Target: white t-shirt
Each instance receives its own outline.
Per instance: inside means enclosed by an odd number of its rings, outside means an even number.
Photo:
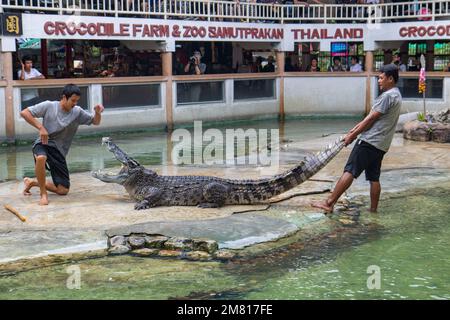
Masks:
[[[358,63],[356,64],[351,66],[350,69],[351,72],[362,72],[362,66]]]
[[[23,101],[27,101],[34,98],[38,96],[38,90],[36,89],[25,89],[25,88],[21,90],[22,100]],[[28,80],[32,78],[38,77],[43,75],[36,69],[32,67],[29,73],[25,71],[24,78],[24,80]],[[18,77],[20,80],[20,78],[22,74],[22,70],[18,70]]]
[[[41,76],[43,75],[36,69],[35,68],[31,68],[30,72],[28,74],[25,70],[24,80],[29,80],[29,79]],[[22,70],[19,70],[18,73],[18,78],[20,79],[22,72]]]

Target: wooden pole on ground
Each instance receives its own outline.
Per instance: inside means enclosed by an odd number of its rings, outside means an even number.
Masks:
[[[6,204],[5,203],[4,208],[12,213],[19,218],[22,222],[26,222],[26,218],[20,214],[17,210],[8,204]]]

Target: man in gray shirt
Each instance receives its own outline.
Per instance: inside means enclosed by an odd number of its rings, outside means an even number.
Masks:
[[[66,156],[79,125],[99,125],[101,121],[101,114],[105,108],[101,105],[94,106],[95,113],[93,114],[87,112],[77,105],[81,95],[80,90],[76,85],[69,84],[64,87],[60,101],[46,101],[24,109],[20,114],[26,121],[34,127],[39,130],[39,136],[33,145],[33,154],[35,161],[35,169],[36,179],[24,178],[25,189],[23,190],[24,195],[31,195],[30,190],[33,187],[39,187],[41,196],[39,205],[48,205],[48,198],[47,191],[53,192],[59,195],[65,195],[69,192],[70,184],[69,172],[67,167]],[[46,168],[50,171],[53,182],[46,182]],[[35,118],[43,118],[42,124]]]
[[[374,104],[368,116],[347,133],[344,139],[346,145],[351,144],[361,132],[361,135],[352,151],[344,170],[343,174],[337,183],[331,195],[325,201],[312,203],[313,207],[323,209],[326,213],[331,213],[335,204],[339,198],[351,185],[354,180],[365,170],[366,180],[370,181],[370,192],[371,204],[370,211],[376,213],[381,191],[381,186],[379,181],[381,166],[384,155],[388,150],[391,144],[400,112],[402,99],[400,91],[396,86],[398,79],[398,67],[393,64],[382,66],[378,81],[379,86],[383,93],[375,99]]]

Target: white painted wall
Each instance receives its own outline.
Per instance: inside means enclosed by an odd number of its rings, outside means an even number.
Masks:
[[[285,78],[285,111],[286,115],[298,115],[302,116],[315,115],[360,115],[364,113],[365,107],[366,77],[325,77],[291,77]]]
[[[176,105],[176,82],[173,83],[173,99],[174,103],[173,118],[175,124],[188,123],[198,120],[211,121],[230,120],[258,118],[266,116],[276,116],[279,111],[279,78],[275,82],[276,98],[272,99],[250,100],[244,100],[234,101],[233,92],[233,80],[225,80],[225,101],[217,103],[207,103],[195,105]]]

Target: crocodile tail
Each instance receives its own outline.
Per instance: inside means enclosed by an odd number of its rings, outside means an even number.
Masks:
[[[337,155],[344,146],[343,136],[326,147],[326,149],[314,155],[308,156],[301,163],[295,167],[275,176],[264,181],[264,180],[254,184],[246,190],[253,189],[253,193],[262,195],[262,199],[258,200],[265,200],[285,192],[299,185],[307,180],[319,171]]]

